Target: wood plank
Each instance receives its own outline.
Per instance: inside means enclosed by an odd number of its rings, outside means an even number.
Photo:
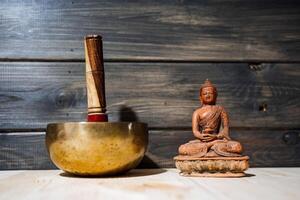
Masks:
[[[300,143],[299,130],[244,130],[232,129],[231,134],[232,138],[241,142],[244,147],[244,154],[250,156],[250,167],[283,167],[300,166]],[[38,133],[5,133],[0,134],[0,170],[11,169],[51,169],[55,168],[49,159],[46,151],[44,142],[45,139],[44,132]],[[193,137],[191,131],[169,130],[162,130],[158,131],[149,131],[149,144],[147,153],[139,168],[175,167],[174,164],[173,158],[177,153],[178,146],[194,138]]]
[[[300,166],[300,139],[299,130],[255,130],[231,129],[231,136],[233,140],[240,141],[244,148],[243,154],[250,156],[250,167],[275,167],[284,166],[288,167],[295,166]],[[191,131],[182,131],[174,130],[172,131],[152,131],[149,138],[150,139],[149,144],[148,152],[147,156],[161,167],[170,167],[174,166],[174,162],[172,158],[177,155],[178,146],[194,138]],[[287,142],[283,139],[289,137],[289,142]]]
[[[213,178],[200,178],[184,177],[179,175],[177,169],[139,169],[133,170],[126,174],[118,177],[94,178],[70,177],[58,170],[28,171],[0,171],[0,199],[10,199],[19,200],[23,199],[40,200],[53,200],[51,199],[61,200],[98,199],[100,195],[104,199],[146,200],[157,199],[172,200],[176,199],[185,200],[198,200],[200,197],[209,200],[217,199],[221,200],[238,199],[250,200],[255,199],[294,200],[300,198],[299,186],[300,182],[300,168],[256,168],[248,170],[249,176],[242,178],[227,178],[222,180]]]
[[[190,127],[192,111],[199,106],[198,97],[198,89],[207,77],[219,87],[219,104],[225,106],[229,113],[231,125],[237,127],[275,127],[279,128],[288,127],[299,127],[300,110],[300,88],[298,64],[265,64],[255,71],[250,69],[247,64],[241,64],[178,63],[106,63],[106,79],[107,107],[111,121],[142,121],[148,123],[150,127]],[[1,106],[0,125],[1,129],[45,129],[48,122],[80,121],[85,120],[86,112],[86,96],[84,72],[84,63],[7,63],[0,63],[1,78],[0,83],[0,92]],[[266,112],[261,108],[266,106]]]
[[[45,144],[45,133],[32,133],[20,133],[0,134],[0,169],[43,169],[54,169],[56,168],[49,159]]]
[[[246,0],[178,1],[165,0],[161,1],[148,0],[131,2],[118,0],[104,0],[100,1],[92,0],[63,1],[57,0],[34,1],[30,0],[6,1],[0,3],[1,17],[0,33],[6,33],[0,35],[0,59],[84,59],[83,42],[83,36],[92,33],[101,33],[104,38],[104,50],[106,59],[137,60],[181,60],[216,61],[300,61],[299,55],[300,49],[300,5],[299,1],[289,0],[285,1],[277,0],[270,1],[252,0]]]
[[[299,64],[266,64],[254,69],[243,63],[221,63],[217,64],[207,63],[106,63],[106,88],[107,106],[110,121],[140,121],[148,123],[150,127],[191,127],[191,114],[199,106],[198,95],[199,88],[207,77],[219,88],[218,103],[224,106],[229,113],[231,127],[299,128],[300,110],[300,99]],[[31,62],[21,63],[1,62],[0,67],[0,126],[1,130],[14,129],[45,129],[48,122],[83,121],[86,116],[86,96],[84,72],[84,63],[45,63]]]

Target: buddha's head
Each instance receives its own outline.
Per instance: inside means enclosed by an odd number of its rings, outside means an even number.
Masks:
[[[199,98],[202,103],[202,104],[207,105],[214,105],[216,104],[217,94],[217,90],[215,86],[207,79],[206,80],[202,86],[201,86],[200,90],[200,94]]]

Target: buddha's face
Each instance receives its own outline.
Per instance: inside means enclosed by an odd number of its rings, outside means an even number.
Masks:
[[[203,104],[214,105],[216,103],[216,99],[217,95],[213,87],[207,87],[203,88],[200,95],[200,99]]]

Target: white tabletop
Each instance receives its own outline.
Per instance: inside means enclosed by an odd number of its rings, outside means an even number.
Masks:
[[[169,199],[185,199],[190,200],[195,199],[199,200],[206,199],[250,200],[259,199],[282,199],[286,200],[293,199],[300,199],[300,168],[250,168],[247,172],[249,176],[242,178],[213,178],[183,177],[178,174],[178,170],[174,169],[136,169],[123,176],[106,178],[87,178],[71,177],[59,170],[44,170],[6,171],[0,171],[0,200],[17,200],[21,199],[32,200],[57,200],[61,199],[68,200],[91,200],[100,199],[104,200],[113,199],[123,200],[128,199],[132,200],[137,199],[141,200],[146,199],[154,200]]]

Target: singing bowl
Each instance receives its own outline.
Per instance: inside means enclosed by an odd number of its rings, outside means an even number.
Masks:
[[[148,134],[147,125],[143,123],[129,122],[69,122],[65,123],[48,124],[47,128],[46,135],[46,145],[50,158],[55,165],[66,172],[83,176],[99,176],[114,175],[123,173],[137,166],[144,156],[148,142]]]

